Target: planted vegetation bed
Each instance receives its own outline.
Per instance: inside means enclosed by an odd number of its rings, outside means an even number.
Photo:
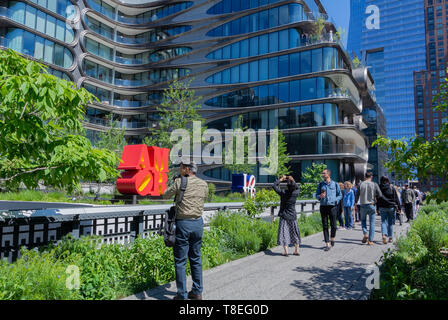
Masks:
[[[0,262],[0,299],[45,299],[49,300],[72,299],[119,299],[175,280],[175,273],[172,249],[165,246],[162,237],[156,236],[150,238],[140,238],[126,246],[115,244],[101,244],[99,237],[84,237],[80,239],[65,238],[58,245],[42,248],[40,252],[23,250],[20,258],[15,263]],[[210,229],[204,231],[202,250],[203,270],[208,269],[276,246],[278,225],[278,221],[271,223],[258,219],[250,218],[246,213],[219,213],[211,220]],[[321,231],[320,215],[316,213],[308,217],[302,216],[298,219],[303,237]],[[76,266],[80,273],[80,290],[70,290],[65,284],[73,284],[71,278],[72,272],[66,273],[68,266]],[[189,265],[186,272],[189,273]]]
[[[397,241],[396,250],[385,253],[380,276],[380,289],[371,291],[371,299],[390,300],[402,299],[411,300],[444,300],[448,299],[448,261],[447,257],[448,245],[448,202],[438,205],[431,203],[422,208],[416,220],[412,222],[411,227],[406,236],[401,238]]]

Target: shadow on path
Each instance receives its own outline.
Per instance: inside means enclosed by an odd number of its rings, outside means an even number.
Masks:
[[[366,279],[369,275],[366,271],[367,265],[354,265],[353,262],[343,261],[334,263],[331,267],[324,269],[317,266],[309,267],[298,267],[294,270],[301,273],[308,273],[309,277],[305,280],[294,280],[291,285],[299,289],[303,299],[318,300],[334,300],[345,299],[343,300],[358,299],[367,290],[365,284]]]

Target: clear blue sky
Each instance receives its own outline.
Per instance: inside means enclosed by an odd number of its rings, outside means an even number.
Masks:
[[[344,44],[346,47],[347,40],[347,36],[349,31],[350,9],[350,0],[320,0],[330,17],[332,17],[335,22],[337,27],[341,27],[344,31],[345,28],[345,35]]]

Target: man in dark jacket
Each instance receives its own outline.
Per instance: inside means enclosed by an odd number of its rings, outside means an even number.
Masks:
[[[415,201],[415,194],[412,189],[411,190],[407,184],[406,183],[405,188],[405,189],[402,194],[402,201],[404,205],[407,219],[406,223],[411,221],[409,220],[413,220],[413,205]]]
[[[389,243],[393,243],[393,228],[395,221],[396,217],[396,213],[400,211],[400,201],[397,193],[395,189],[390,185],[390,181],[386,176],[382,176],[380,180],[380,189],[383,196],[378,199],[377,206],[381,215],[382,227],[382,236],[383,244],[387,244],[387,236],[389,239]]]

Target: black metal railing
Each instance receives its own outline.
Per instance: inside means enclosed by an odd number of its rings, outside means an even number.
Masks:
[[[64,209],[0,210],[0,259],[5,259],[10,262],[16,261],[20,256],[20,248],[35,249],[57,243],[65,236],[70,234],[75,238],[92,235],[102,236],[102,242],[108,244],[117,243],[124,244],[132,242],[139,236],[146,237],[156,234],[161,235],[163,229],[164,213],[171,205],[140,205],[136,206],[107,206],[72,208]],[[242,210],[243,203],[211,203],[204,205],[205,226],[208,226],[207,220],[216,212],[230,210]],[[298,213],[311,213],[317,210],[318,201],[297,201]],[[265,211],[269,213],[263,217],[273,221],[275,209],[279,206],[278,202]],[[312,209],[305,210],[310,204]]]

